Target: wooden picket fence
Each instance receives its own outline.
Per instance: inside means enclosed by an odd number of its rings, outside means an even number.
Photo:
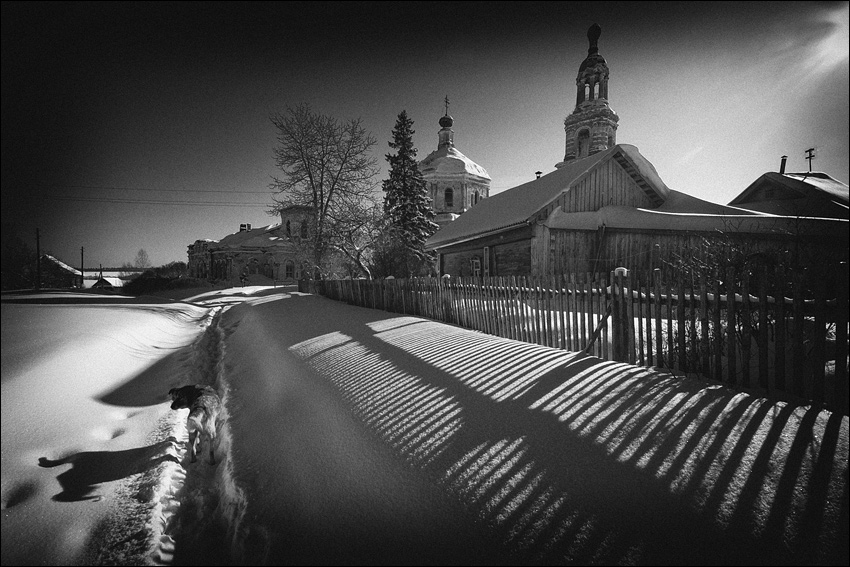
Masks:
[[[784,277],[767,278],[763,273],[757,290],[749,290],[748,278],[742,278],[732,269],[712,277],[704,274],[690,285],[662,282],[659,271],[646,275],[578,274],[539,277],[442,278],[300,281],[299,289],[359,306],[424,317],[511,339],[572,351],[582,351],[603,359],[660,368],[729,385],[740,390],[797,404],[812,404],[848,414],[848,285],[846,264],[839,272],[834,295],[819,290],[804,295],[801,285],[792,285],[792,294],[784,293]],[[737,289],[726,290],[724,282],[742,281]],[[776,294],[768,296],[768,279]]]

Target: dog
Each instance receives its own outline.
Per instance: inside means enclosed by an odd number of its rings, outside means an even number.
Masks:
[[[187,429],[189,433],[189,447],[192,464],[197,461],[197,453],[202,437],[208,441],[210,464],[215,464],[213,448],[213,443],[216,437],[216,425],[221,406],[221,401],[216,391],[212,387],[204,385],[189,385],[178,388],[173,388],[168,392],[172,400],[171,409],[176,410],[189,407],[190,411],[187,420]]]

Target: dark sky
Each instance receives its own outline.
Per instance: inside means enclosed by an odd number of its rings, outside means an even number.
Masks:
[[[848,182],[847,3],[600,2],[413,2],[379,3],[123,2],[89,3],[2,2],[2,212],[5,237],[9,226],[34,246],[35,228],[40,230],[43,249],[76,266],[82,245],[89,265],[130,263],[143,247],[155,265],[186,259],[186,246],[201,238],[221,239],[247,221],[258,227],[276,222],[266,213],[276,134],[269,115],[304,102],[316,111],[343,120],[359,118],[378,141],[374,153],[382,167],[394,121],[402,109],[413,119],[420,159],[435,149],[444,96],[450,97],[456,148],[490,172],[493,194],[532,179],[535,171],[551,172],[564,153],[563,120],[574,108],[576,72],[587,51],[586,28],[597,22],[603,29],[599,47],[611,70],[609,101],[621,119],[616,141],[636,145],[671,188],[726,204],[762,173],[777,169],[780,155],[789,155],[789,170],[804,171],[803,150],[818,147],[815,168]]]

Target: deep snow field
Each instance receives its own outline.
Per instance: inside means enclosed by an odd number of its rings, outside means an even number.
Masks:
[[[141,301],[113,295],[54,293],[14,297],[15,301],[2,303],[2,564],[136,564],[151,561],[151,542],[158,542],[155,558],[168,563],[173,547],[169,537],[161,534],[178,506],[173,495],[182,487],[186,472],[180,462],[185,453],[185,418],[188,410],[170,411],[168,390],[172,387],[201,381],[209,371],[204,334],[220,308],[214,292],[211,306],[147,298]],[[227,296],[252,294],[261,288],[241,288]]]

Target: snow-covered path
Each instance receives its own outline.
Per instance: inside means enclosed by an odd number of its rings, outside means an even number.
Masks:
[[[247,507],[238,530],[235,549],[209,550],[210,537],[177,538],[176,563],[191,563],[201,556],[231,552],[233,561],[244,564],[398,564],[493,563],[504,562],[498,544],[462,505],[430,480],[425,472],[409,465],[358,419],[333,385],[314,371],[289,347],[290,337],[283,329],[301,327],[298,315],[288,312],[290,305],[313,300],[286,294],[278,302],[230,308],[220,323],[226,337],[224,362],[229,391],[228,406],[233,476]],[[211,537],[217,527],[209,526]]]

